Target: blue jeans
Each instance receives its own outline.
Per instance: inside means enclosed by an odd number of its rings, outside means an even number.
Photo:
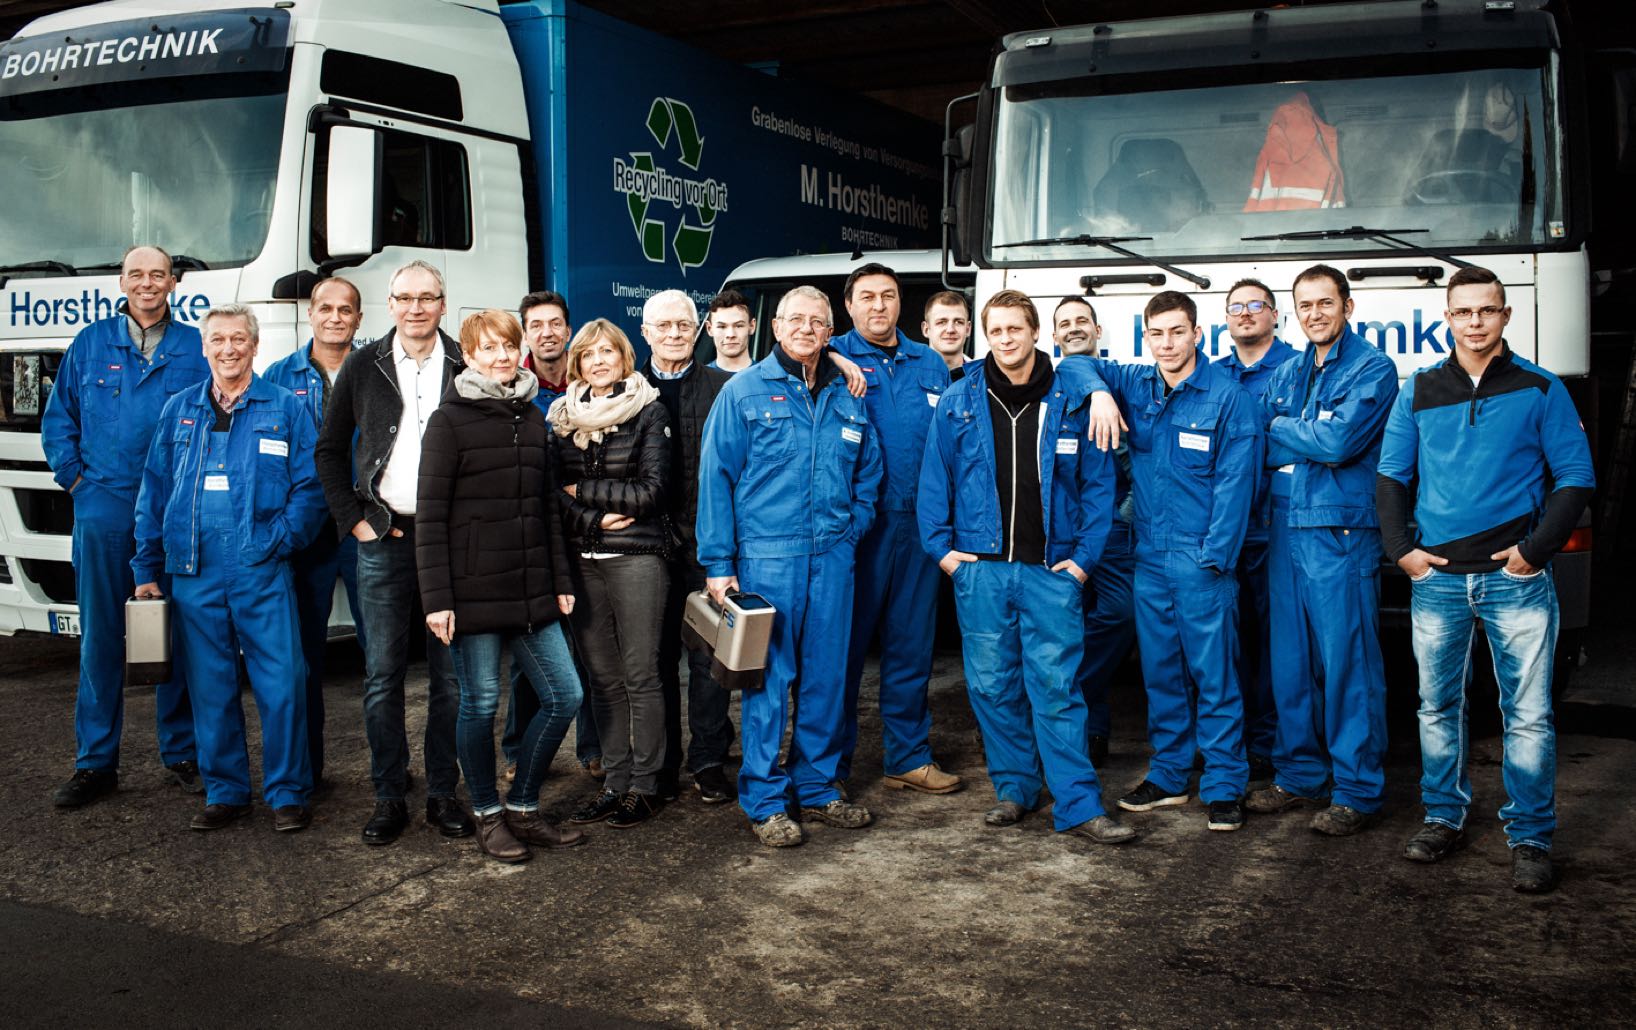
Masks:
[[[494,722],[502,690],[502,653],[509,649],[515,667],[523,669],[539,703],[520,741],[517,771],[504,806],[519,811],[537,811],[540,787],[582,698],[582,689],[561,623],[551,623],[529,633],[456,634],[450,649],[461,689],[456,733],[458,753],[474,812],[481,817],[501,810],[496,781]]]
[[[367,648],[359,602],[357,579],[357,540],[350,535],[338,540],[327,521],[312,542],[292,556],[291,560],[297,609],[300,622],[301,648],[306,666],[305,690],[308,745],[312,775],[315,784],[323,773],[325,712],[323,686],[328,629],[338,576],[345,585],[360,650]]]
[[[412,528],[401,537],[388,536],[358,545],[358,582],[365,641],[364,722],[371,755],[371,773],[377,800],[403,800],[406,793],[406,775],[409,750],[405,725],[405,685],[411,630],[425,632],[429,677],[424,752],[428,797],[454,797],[459,778],[455,741],[455,724],[460,697],[448,649],[418,623],[412,624],[418,605],[419,592],[414,552],[415,538]]]
[[[528,680],[523,664],[514,661],[511,666],[510,683],[510,696],[502,737],[502,752],[508,764],[516,765],[524,734],[539,708],[539,701]],[[601,757],[601,746],[594,719],[589,691],[585,691],[583,700],[574,721],[576,759],[582,767]],[[565,624],[564,631],[574,660],[579,682],[584,685],[589,679],[579,659],[579,650],[573,639],[571,625]]]
[[[1468,773],[1468,738],[1466,689],[1471,673],[1471,653],[1477,619],[1482,622],[1493,658],[1503,724],[1503,779],[1508,801],[1497,813],[1505,823],[1509,846],[1531,845],[1549,851],[1554,830],[1555,733],[1551,700],[1552,665],[1559,625],[1558,600],[1549,570],[1520,578],[1501,569],[1489,573],[1451,574],[1434,571],[1412,585],[1411,613],[1414,649],[1419,669],[1419,724],[1423,766],[1421,787],[1427,822],[1459,829],[1464,825],[1473,795]]]

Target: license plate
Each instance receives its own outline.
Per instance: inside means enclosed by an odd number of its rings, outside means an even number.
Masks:
[[[75,613],[50,612],[51,632],[56,635],[69,636],[77,636],[81,635],[79,614]]]

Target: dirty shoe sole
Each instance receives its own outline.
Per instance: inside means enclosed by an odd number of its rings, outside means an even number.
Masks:
[[[885,775],[882,781],[883,785],[889,788],[899,790],[907,790],[936,795],[944,795],[960,791],[964,786],[964,781],[958,781],[946,787],[934,788],[889,775]]]

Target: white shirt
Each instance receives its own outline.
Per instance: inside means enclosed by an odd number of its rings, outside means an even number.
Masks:
[[[392,346],[393,363],[403,404],[392,448],[376,492],[380,500],[399,515],[412,515],[416,512],[421,440],[430,416],[440,402],[445,361],[440,340],[426,358],[418,363],[406,353],[395,335]]]

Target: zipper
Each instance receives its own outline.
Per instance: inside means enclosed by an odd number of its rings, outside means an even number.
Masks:
[[[524,591],[527,592],[528,556],[525,527],[521,510],[522,488],[522,462],[520,446],[520,428],[521,416],[513,413],[513,432],[514,464],[516,471],[516,494],[519,504],[518,520],[519,524],[519,539],[522,544],[522,562]],[[532,635],[532,624],[530,620],[528,631]],[[552,597],[554,603],[554,590]]]
[[[1015,545],[1015,527],[1018,468],[1017,439],[1017,423],[1022,414],[1026,412],[1026,407],[1015,414],[990,388],[987,392],[999,404],[1010,420],[1011,424],[1011,444],[1013,471],[1010,483],[1010,511],[1007,535],[1007,548],[1006,561],[1014,561]]]
[[[1480,382],[1477,384],[1473,384],[1469,401],[1468,416],[1468,425],[1472,427],[1476,427],[1476,420],[1478,397]]]

